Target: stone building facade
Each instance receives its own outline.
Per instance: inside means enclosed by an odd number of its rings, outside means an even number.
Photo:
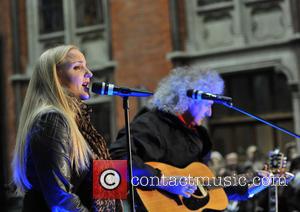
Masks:
[[[226,81],[226,94],[233,97],[235,104],[253,113],[299,134],[300,130],[299,56],[300,26],[299,19],[300,2],[296,0],[129,0],[27,0],[23,1],[11,0],[1,0],[0,5],[0,38],[1,96],[0,100],[1,126],[1,162],[0,179],[1,185],[8,183],[10,178],[10,164],[15,143],[17,124],[25,93],[36,59],[46,48],[59,44],[76,44],[86,55],[87,61],[95,77],[94,81],[107,81],[122,86],[145,88],[154,91],[160,79],[168,74],[171,68],[178,65],[186,65],[218,69]],[[263,154],[275,147],[280,147],[283,151],[286,143],[294,142],[296,139],[249,118],[223,107],[216,106],[213,118],[207,123],[215,143],[215,148],[224,154],[234,151],[243,154],[249,145],[257,145]],[[124,125],[122,106],[120,97],[94,96],[88,102],[94,109],[93,120],[96,126],[105,136],[109,142],[114,139],[119,128]],[[130,113],[132,118],[139,108],[143,106],[146,100],[130,98]]]

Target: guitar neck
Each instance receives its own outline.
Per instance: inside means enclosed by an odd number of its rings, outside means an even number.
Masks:
[[[190,184],[200,185],[204,187],[209,190],[214,189],[222,188],[230,186],[237,186],[241,185],[242,186],[247,185],[247,184],[252,182],[254,175],[254,173],[249,173],[245,174],[242,174],[230,176],[225,176],[210,177],[204,176],[194,177],[187,180],[187,183]],[[174,181],[174,177],[175,176],[171,177],[166,177]],[[175,177],[176,178],[182,178],[180,177]]]
[[[254,176],[254,173],[250,173],[246,174],[242,174],[238,175],[228,176],[222,177],[224,176],[220,176],[209,178],[207,179],[203,178],[204,180],[201,184],[207,188],[208,189],[214,189],[226,187],[231,186],[237,186],[241,185],[242,186],[246,185],[251,182]]]

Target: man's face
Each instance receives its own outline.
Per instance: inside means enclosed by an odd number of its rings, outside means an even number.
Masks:
[[[190,106],[189,111],[193,119],[194,124],[199,125],[201,125],[203,120],[207,117],[210,117],[212,114],[212,109],[213,101],[209,100],[203,100],[199,102],[196,101]]]

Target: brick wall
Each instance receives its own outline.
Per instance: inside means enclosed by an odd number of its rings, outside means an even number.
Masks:
[[[124,1],[120,0],[110,0],[112,35],[112,46],[113,58],[118,64],[115,74],[115,78],[116,84],[132,87],[136,87],[143,86],[152,91],[156,88],[158,81],[168,73],[171,68],[171,64],[166,58],[166,54],[172,51],[169,6],[169,0],[128,0]],[[117,119],[118,128],[124,126],[123,113],[121,103],[121,99],[118,98],[117,114],[118,120]],[[130,115],[132,119],[137,110],[137,102],[135,98],[130,98]]]
[[[4,173],[6,181],[9,181],[11,177],[11,161],[15,144],[17,126],[16,125],[16,98],[15,93],[16,87],[16,83],[11,80],[11,76],[15,73],[14,67],[13,50],[13,46],[15,42],[13,39],[12,24],[11,0],[2,0],[0,3],[1,12],[0,15],[0,23],[1,27],[0,32],[3,40],[2,43],[3,59],[2,57],[3,64],[1,77],[3,77],[2,82],[4,82],[4,88],[1,92],[1,94],[4,93],[4,99],[5,104],[1,106],[1,112],[4,116],[1,117],[1,121],[3,122],[4,129],[1,130],[5,133],[0,137],[5,137],[5,139],[1,141],[5,150],[5,173]],[[27,33],[26,18],[25,1],[20,1],[18,6],[19,8],[18,12],[19,32],[18,31],[19,39],[19,48],[20,52],[17,58],[20,64],[20,73],[25,73],[26,69],[28,55],[27,54]],[[24,82],[20,84],[21,95],[24,96],[28,84]]]
[[[2,140],[2,146],[5,150],[6,154],[4,159],[5,165],[4,170],[5,180],[8,181],[10,176],[10,162],[13,154],[13,150],[15,143],[16,130],[15,123],[15,103],[13,86],[10,77],[14,72],[13,68],[12,47],[13,38],[12,40],[11,21],[11,12],[10,14],[11,9],[10,5],[11,1],[9,0],[0,0],[0,6],[1,10],[0,17],[1,32],[3,40],[3,45],[2,49],[3,53],[3,57],[2,59],[3,63],[1,68],[3,68],[1,76],[3,77],[2,81],[4,82],[4,91],[0,91],[5,94],[5,105],[2,105],[1,109],[1,113],[4,114],[4,117],[1,117],[1,121],[5,121],[4,126],[5,140]]]

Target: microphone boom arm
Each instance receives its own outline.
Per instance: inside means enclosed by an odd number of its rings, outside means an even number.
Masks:
[[[216,103],[221,104],[229,108],[239,112],[250,117],[259,121],[263,123],[287,134],[296,138],[300,138],[300,135],[299,135],[288,130],[266,120],[262,118],[252,114],[242,109],[235,106],[234,107],[232,103],[228,103],[221,101],[215,101]]]

